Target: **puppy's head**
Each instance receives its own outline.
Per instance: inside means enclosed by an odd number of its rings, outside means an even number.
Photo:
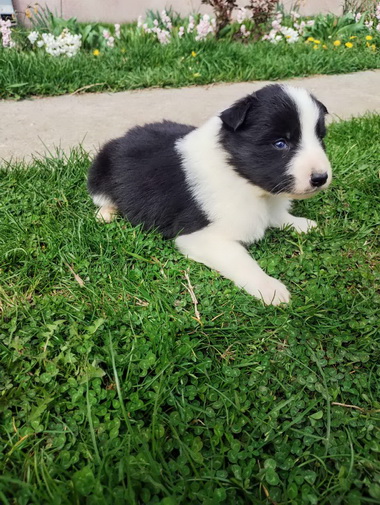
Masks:
[[[326,132],[325,123],[326,107],[304,89],[283,85],[271,85],[263,88],[257,92],[242,99],[221,113],[222,126],[220,134],[220,142],[229,155],[230,161],[238,173],[270,194],[283,194],[291,198],[307,198],[328,186],[332,180],[331,167],[325,152],[323,140]]]

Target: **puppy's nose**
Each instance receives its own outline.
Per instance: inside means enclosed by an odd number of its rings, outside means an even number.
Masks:
[[[312,174],[311,177],[310,182],[313,187],[319,187],[325,184],[328,178],[328,174],[326,173],[322,174]]]

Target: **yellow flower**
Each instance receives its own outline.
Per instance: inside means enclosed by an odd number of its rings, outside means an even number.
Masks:
[[[369,47],[374,51],[376,50],[376,46],[377,45],[373,44]]]
[[[368,35],[364,38],[368,41],[370,41],[374,38],[372,36]]]
[[[25,11],[25,16],[30,19],[32,16],[31,12],[29,8],[28,7]]]
[[[335,40],[333,43],[334,46],[337,47],[341,45],[341,41],[339,40]]]
[[[194,51],[192,51],[191,54],[192,57],[196,57],[197,55],[198,54]]]
[[[352,36],[351,35],[350,40],[353,40],[357,38],[357,36]]]
[[[321,41],[319,40],[314,40],[314,43],[317,44],[321,44]]]
[[[93,52],[94,57],[95,56],[99,56],[100,55],[100,51],[97,49],[96,48]]]
[[[350,42],[346,42],[348,43],[345,43],[345,46],[348,48],[352,48],[353,46],[354,45]]]
[[[308,37],[307,41],[310,42],[314,42],[314,38],[312,37]]]
[[[324,44],[322,47],[324,48],[322,49],[328,49],[327,45]]]
[[[197,72],[198,73],[194,73],[193,76],[193,77],[197,77],[196,78],[201,76],[201,74]]]
[[[315,45],[314,44],[313,49],[317,50],[315,49],[319,49],[319,45]]]

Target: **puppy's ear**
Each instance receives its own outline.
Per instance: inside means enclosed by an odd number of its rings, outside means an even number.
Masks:
[[[246,116],[248,112],[252,106],[255,98],[255,94],[249,95],[238,101],[229,108],[223,111],[220,116],[225,126],[235,131],[242,126],[245,120]]]
[[[321,102],[319,100],[315,99],[316,102],[318,106],[322,111],[325,115],[329,114],[327,107]]]

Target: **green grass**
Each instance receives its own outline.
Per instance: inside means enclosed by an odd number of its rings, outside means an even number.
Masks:
[[[364,45],[348,49],[344,47],[314,50],[312,44],[298,43],[293,45],[285,44],[275,45],[263,42],[245,45],[237,42],[221,41],[194,42],[189,40],[177,41],[162,47],[154,40],[136,37],[126,47],[126,52],[122,53],[117,50],[96,57],[90,53],[82,52],[73,58],[56,58],[44,53],[23,52],[12,50],[0,50],[0,98],[23,98],[34,95],[57,95],[73,92],[85,87],[84,92],[116,91],[157,86],[175,87],[218,82],[232,82],[256,80],[274,80],[316,74],[331,74],[353,72],[361,70],[380,68],[380,50],[373,51]],[[195,58],[190,55],[193,50],[198,54]]]
[[[286,307],[266,307],[206,267],[187,260],[157,234],[144,232],[119,219],[107,226],[96,223],[84,183],[89,159],[81,150],[36,161],[28,167],[10,166],[1,171],[0,230],[1,325],[0,330],[1,375],[0,502],[6,505],[97,504],[224,505],[267,504],[355,505],[380,504],[380,337],[378,327],[379,293],[379,214],[380,115],[332,125],[326,143],[335,171],[333,187],[312,200],[297,202],[294,213],[318,220],[319,228],[302,237],[289,230],[268,232],[264,240],[250,249],[266,271],[284,281],[293,293],[292,303]],[[188,274],[199,304],[200,321],[196,320],[184,272]]]

